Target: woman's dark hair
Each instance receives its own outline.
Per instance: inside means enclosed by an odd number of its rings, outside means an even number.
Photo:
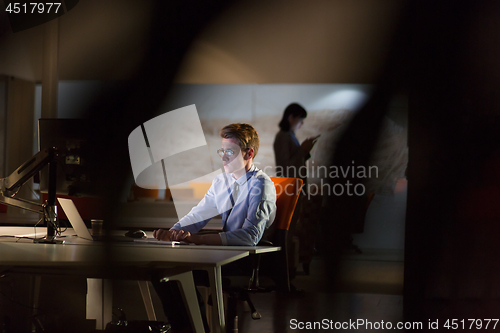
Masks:
[[[289,105],[288,105],[284,111],[283,117],[279,123],[279,127],[284,131],[289,131],[290,129],[290,124],[288,119],[291,114],[294,117],[306,118],[307,116],[307,112],[302,106],[297,103],[293,103]]]

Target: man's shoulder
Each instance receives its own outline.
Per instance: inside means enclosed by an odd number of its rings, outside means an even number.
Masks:
[[[258,168],[254,176],[251,180],[252,186],[260,186],[258,187],[272,186],[274,189],[274,184],[273,182],[267,174],[263,171],[259,169]]]
[[[254,178],[260,181],[270,181],[272,182],[270,178],[264,171],[260,169],[256,169],[255,174],[253,178]]]
[[[251,196],[255,195],[263,200],[276,201],[276,189],[274,183],[266,173],[261,170],[258,170],[252,179],[250,184],[249,184]]]

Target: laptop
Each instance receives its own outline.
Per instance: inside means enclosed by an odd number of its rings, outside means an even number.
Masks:
[[[57,198],[61,207],[66,215],[71,225],[79,238],[90,240],[98,241],[105,240],[105,235],[94,236],[90,233],[73,201],[71,199],[61,198]],[[133,239],[129,237],[124,236],[112,236],[110,240],[115,241],[133,242]]]
[[[184,242],[170,241],[160,241],[153,238],[141,239],[136,239],[122,235],[113,235],[107,239],[105,235],[91,235],[88,229],[80,215],[77,208],[74,203],[71,199],[61,198],[57,198],[61,207],[66,215],[70,223],[77,235],[77,237],[93,241],[100,241],[109,240],[119,242],[133,242],[153,244],[166,245],[171,245],[188,244]]]

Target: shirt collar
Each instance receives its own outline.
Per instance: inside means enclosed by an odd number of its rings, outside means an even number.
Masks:
[[[254,174],[257,170],[257,169],[253,163],[250,169],[249,169],[245,175],[234,181],[238,183],[239,187],[240,186],[244,185]],[[233,177],[232,177],[233,179],[235,178]]]

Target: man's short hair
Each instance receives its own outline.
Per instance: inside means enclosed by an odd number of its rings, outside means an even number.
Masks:
[[[248,124],[244,123],[237,123],[228,125],[222,128],[220,132],[220,136],[227,139],[229,138],[236,139],[241,149],[253,148],[254,152],[253,159],[257,154],[259,146],[259,139],[258,134],[254,127]]]

